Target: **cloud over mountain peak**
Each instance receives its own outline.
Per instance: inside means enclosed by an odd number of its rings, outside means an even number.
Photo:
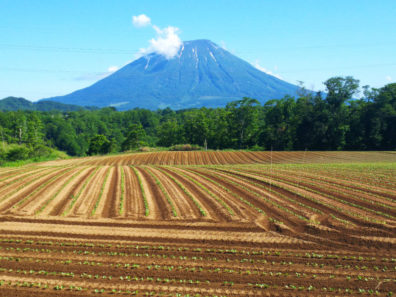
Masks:
[[[179,38],[180,29],[173,26],[169,26],[162,29],[155,25],[151,23],[151,19],[144,14],[137,16],[133,16],[133,23],[135,27],[144,27],[149,25],[153,28],[156,33],[156,37],[149,40],[149,47],[140,49],[140,55],[146,55],[151,53],[155,53],[163,56],[168,59],[174,58],[178,52],[183,43],[180,37]]]

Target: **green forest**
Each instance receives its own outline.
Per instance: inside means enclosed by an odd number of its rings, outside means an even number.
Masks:
[[[226,107],[210,109],[204,108],[174,111],[168,108],[154,111],[139,108],[121,112],[109,107],[95,110],[62,111],[16,111],[0,112],[0,131],[1,135],[0,160],[6,162],[53,155],[55,150],[63,151],[72,156],[81,156],[112,153],[134,150],[140,147],[172,147],[178,150],[177,144],[190,144],[189,148],[199,147],[216,150],[222,149],[279,150],[396,150],[396,83],[389,84],[379,89],[359,86],[359,81],[351,77],[332,77],[325,82],[326,91],[314,93],[301,86],[298,96],[294,97],[287,96],[278,100],[271,100],[262,105],[255,99],[246,97],[229,103]]]

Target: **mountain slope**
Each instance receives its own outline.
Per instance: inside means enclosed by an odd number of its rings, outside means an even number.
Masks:
[[[84,107],[76,105],[65,104],[57,102],[50,101],[46,101],[32,102],[23,98],[12,97],[8,97],[0,100],[0,111],[14,111],[21,110],[44,111],[49,111],[53,110],[64,111],[75,111],[83,109],[96,109],[89,107]]]
[[[80,105],[91,105],[100,107],[109,106],[114,106],[122,110],[138,107],[152,109],[163,108],[168,106],[174,109],[188,108],[205,106],[210,107],[224,106],[229,101],[240,99],[245,96],[252,97],[262,102],[272,99],[280,98],[287,94],[294,95],[298,87],[260,71],[250,64],[235,56],[208,40],[185,41],[178,54],[173,58],[168,60],[162,55],[152,54],[139,58],[111,75],[97,82],[91,86],[74,92],[68,95],[47,99],[64,103]]]

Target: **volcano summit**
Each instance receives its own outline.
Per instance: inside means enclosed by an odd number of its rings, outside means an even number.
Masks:
[[[263,72],[257,69],[247,62],[230,53],[209,40],[184,41],[176,56],[169,59],[162,55],[154,53],[143,56],[120,69],[116,72],[86,88],[79,90],[67,95],[44,99],[69,104],[86,106],[90,105],[100,107],[113,106],[120,110],[125,110],[137,107],[154,110],[158,108],[169,107],[173,109],[181,109],[199,107],[220,107],[231,101],[240,99],[245,96],[255,98],[262,103],[271,99],[279,99],[285,95],[295,95],[298,87]]]

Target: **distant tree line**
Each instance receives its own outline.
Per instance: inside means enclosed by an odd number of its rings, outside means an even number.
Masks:
[[[0,139],[3,143],[23,145],[26,149],[25,154],[30,154],[46,147],[51,147],[64,151],[73,156],[101,154],[131,150],[144,146],[162,146],[167,147],[178,144],[207,145],[207,149],[322,150],[396,150],[396,83],[389,84],[379,89],[371,89],[365,86],[358,100],[359,81],[351,77],[335,77],[325,81],[326,91],[313,93],[302,86],[297,98],[287,96],[279,100],[271,100],[262,105],[255,99],[247,98],[231,102],[226,107],[210,109],[204,108],[174,111],[168,108],[155,111],[137,108],[132,110],[120,112],[112,108],[66,112],[13,111],[0,113]]]

